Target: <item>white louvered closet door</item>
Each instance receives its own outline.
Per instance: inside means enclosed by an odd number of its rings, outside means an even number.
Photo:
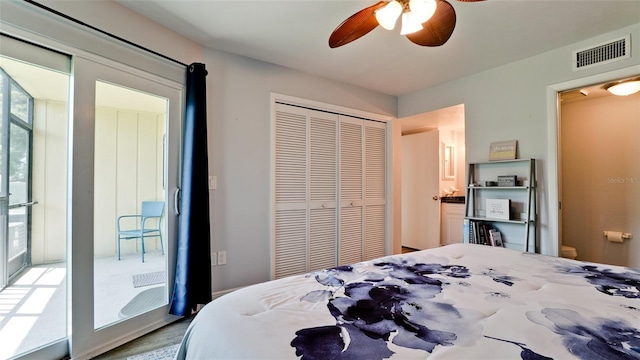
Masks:
[[[386,213],[386,125],[382,123],[370,121],[364,121],[364,167],[365,171],[364,190],[364,219],[363,226],[364,230],[363,249],[363,256],[362,260],[368,260],[380,257],[385,255]]]
[[[277,106],[275,116],[275,245],[275,277],[278,278],[293,274],[306,272],[307,266],[307,186],[308,182],[307,171],[308,162],[307,155],[307,121],[305,113],[295,111]]]
[[[337,115],[283,104],[276,104],[276,142],[275,153],[276,169],[275,190],[276,194],[275,255],[275,278],[336,266],[337,250],[336,238],[337,230]]]
[[[337,156],[338,115],[311,111],[310,122],[310,134],[309,138],[310,150],[309,154],[310,162],[310,180],[309,191],[310,195],[309,210],[309,223],[310,227],[309,236],[309,272],[335,266],[337,259],[337,246],[336,242],[337,230],[337,174],[338,169]]]
[[[275,175],[274,257],[273,276],[277,278],[352,263],[385,255],[386,189],[386,124],[337,114],[277,103],[275,107],[274,131],[275,139],[274,169]]]
[[[340,191],[339,196],[340,207],[339,218],[339,261],[338,265],[343,265],[361,261],[363,248],[362,240],[363,236],[363,175],[363,120],[346,116],[340,116],[339,159],[340,157],[339,180]]]

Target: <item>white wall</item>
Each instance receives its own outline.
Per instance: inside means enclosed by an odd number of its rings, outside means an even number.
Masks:
[[[227,251],[227,265],[213,267],[212,278],[214,291],[227,289],[268,280],[270,272],[269,175],[271,92],[277,93],[394,117],[396,110],[397,98],[332,81],[275,65],[210,49],[205,51],[204,58],[209,73],[207,80],[209,149],[209,173],[217,177],[217,190],[211,192],[211,215],[212,251]]]
[[[401,118],[462,103],[465,104],[466,162],[487,161],[489,144],[494,141],[511,140],[518,140],[520,158],[540,158],[538,171],[539,185],[539,224],[541,249],[543,253],[553,254],[557,249],[557,236],[548,228],[553,227],[555,219],[550,218],[549,206],[558,206],[549,202],[551,180],[547,174],[555,160],[550,158],[549,146],[556,142],[555,129],[548,129],[548,121],[547,86],[640,64],[640,56],[637,51],[631,53],[631,58],[575,72],[572,71],[572,51],[601,43],[631,33],[632,49],[640,49],[640,23],[608,34],[486,71],[399,97],[397,117]]]

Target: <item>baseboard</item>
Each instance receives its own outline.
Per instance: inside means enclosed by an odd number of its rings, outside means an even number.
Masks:
[[[113,340],[107,343],[104,343],[99,346],[89,350],[83,354],[78,355],[72,358],[74,360],[87,360],[107,352],[125,344],[173,322],[183,318],[171,315],[168,315],[165,319],[152,322],[140,329],[125,333],[124,335]]]
[[[228,290],[217,291],[212,293],[212,300],[214,300],[222,296],[237,290],[242,288],[244,287],[236,287],[238,288],[226,289]]]

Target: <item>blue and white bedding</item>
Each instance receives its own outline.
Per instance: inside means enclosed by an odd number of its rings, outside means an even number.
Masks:
[[[206,305],[191,322],[175,359],[367,359],[640,359],[640,270],[571,260],[471,244],[454,244],[438,248],[383,258],[272,281],[244,288],[223,296]]]

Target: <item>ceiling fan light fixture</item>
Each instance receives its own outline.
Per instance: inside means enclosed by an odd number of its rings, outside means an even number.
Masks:
[[[400,34],[405,35],[413,33],[419,31],[423,29],[422,24],[412,12],[409,11],[402,14],[402,26]]]
[[[604,89],[615,95],[620,96],[626,96],[634,94],[640,91],[640,78],[635,78],[633,79],[625,80],[620,82],[612,83],[607,84],[603,86]]]
[[[419,22],[423,23],[429,20],[435,13],[437,6],[436,0],[409,0],[409,7],[411,11]]]
[[[398,18],[402,12],[403,7],[398,1],[394,0],[383,7],[375,11],[375,16],[380,26],[387,30],[393,30]]]

